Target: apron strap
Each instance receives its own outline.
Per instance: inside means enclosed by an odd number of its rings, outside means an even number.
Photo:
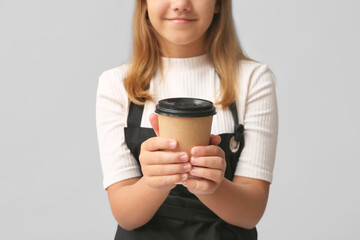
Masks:
[[[233,102],[229,107],[231,111],[234,121],[235,124],[233,125],[235,126],[234,129],[235,140],[239,142],[244,142],[244,138],[243,134],[244,130],[244,126],[241,124],[239,124],[238,116],[237,113],[236,102]]]
[[[140,127],[141,123],[142,116],[144,107],[143,105],[137,105],[132,102],[130,104],[128,116],[127,121],[127,126],[130,127]]]
[[[144,105],[137,105],[132,102],[130,102],[129,111],[128,113],[127,124],[128,127],[140,127],[143,113],[144,107]],[[148,90],[150,88],[150,84],[148,84],[145,88],[145,90]],[[141,98],[138,98],[139,101],[141,101],[145,102],[145,99]]]
[[[237,111],[236,102],[233,102],[229,107],[231,111],[234,121],[234,124],[237,125],[239,124],[238,116]]]

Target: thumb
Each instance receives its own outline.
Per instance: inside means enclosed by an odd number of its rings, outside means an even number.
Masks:
[[[221,141],[221,137],[218,135],[212,135],[211,133],[210,140],[210,145],[218,145]]]
[[[152,127],[154,130],[157,136],[159,136],[159,129],[158,122],[158,118],[157,114],[153,113],[151,113],[149,119],[150,122]]]

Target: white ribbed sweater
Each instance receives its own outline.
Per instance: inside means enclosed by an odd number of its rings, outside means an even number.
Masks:
[[[275,84],[276,79],[271,70],[265,64],[244,60],[239,63],[239,72],[238,79],[240,88],[236,101],[240,124],[244,124],[245,146],[240,157],[236,170],[235,175],[259,179],[272,182],[278,131],[278,115]],[[99,78],[96,100],[96,122],[99,151],[103,174],[103,187],[105,188],[118,181],[141,176],[139,166],[127,147],[124,137],[124,128],[127,124],[127,118],[129,107],[129,101],[123,83],[130,65],[126,64],[103,72]],[[220,81],[218,76],[207,60],[206,55],[189,58],[162,58],[164,69],[164,76],[162,80],[159,71],[153,78],[150,85],[150,92],[154,95],[155,102],[146,101],[140,127],[151,127],[149,120],[149,115],[154,112],[157,101],[164,98],[175,97],[192,97],[205,99],[215,102],[215,98],[219,91]],[[212,134],[231,133],[234,129],[234,122],[229,109],[221,109],[217,105],[217,114],[213,117]]]

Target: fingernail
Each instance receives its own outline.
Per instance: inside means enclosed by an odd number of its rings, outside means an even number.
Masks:
[[[189,171],[191,169],[191,165],[190,164],[186,164],[184,167],[185,172],[186,171]]]
[[[188,177],[188,174],[183,174],[181,178],[182,178],[183,181],[186,181]]]
[[[175,148],[176,146],[176,141],[172,140],[170,142],[170,146],[171,148]]]
[[[190,172],[191,175],[195,175],[196,174],[196,170],[194,169],[193,168]]]
[[[198,152],[197,148],[193,148],[191,151],[192,156],[193,155],[197,155],[198,153]]]
[[[189,160],[188,159],[186,152],[184,155],[183,153],[180,157],[181,160],[185,162],[185,161]]]
[[[191,162],[192,164],[196,164],[197,163],[197,159],[193,157],[191,157]]]

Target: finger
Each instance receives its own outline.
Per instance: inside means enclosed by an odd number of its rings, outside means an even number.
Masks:
[[[147,165],[143,167],[143,172],[150,176],[164,176],[178,174],[182,174],[190,171],[191,169],[191,164],[189,163],[183,163],[179,164],[174,164],[154,165]]]
[[[225,154],[223,150],[219,147],[215,145],[211,145],[207,146],[197,146],[192,148],[191,152],[192,156],[196,157],[201,156],[218,156],[224,158],[225,158]]]
[[[190,170],[190,175],[198,177],[200,177],[216,182],[220,182],[224,177],[224,171],[217,169],[206,168],[198,167],[193,167],[191,171]]]
[[[218,135],[212,135],[211,133],[210,140],[209,144],[212,145],[218,145],[221,141],[221,137]]]
[[[210,168],[224,170],[226,169],[226,162],[223,158],[219,157],[216,157],[208,156],[206,157],[191,157],[191,159],[190,161],[193,166],[205,167]]]
[[[178,174],[163,176],[154,176],[147,178],[147,183],[152,186],[157,187],[162,187],[169,186],[175,184],[179,182],[186,181],[188,178],[188,174],[184,173],[186,174]]]
[[[141,149],[144,149],[148,151],[167,150],[172,150],[176,148],[177,144],[177,142],[173,139],[166,138],[160,137],[152,137],[145,141],[141,144]]]
[[[154,152],[149,152],[147,156],[145,156],[149,159],[146,162],[147,165],[158,165],[165,164],[184,163],[189,161],[189,159],[188,154],[185,152],[180,152],[162,151],[152,151]]]
[[[216,185],[217,184],[209,180],[203,179],[193,179],[189,178],[189,179],[185,181],[184,180],[182,184],[186,187],[188,188],[188,190],[194,193],[208,193],[214,191],[211,189],[215,189]]]
[[[153,113],[151,115],[150,113],[149,120],[151,125],[155,132],[158,137],[159,135],[159,129],[158,122],[158,118],[157,114]]]

